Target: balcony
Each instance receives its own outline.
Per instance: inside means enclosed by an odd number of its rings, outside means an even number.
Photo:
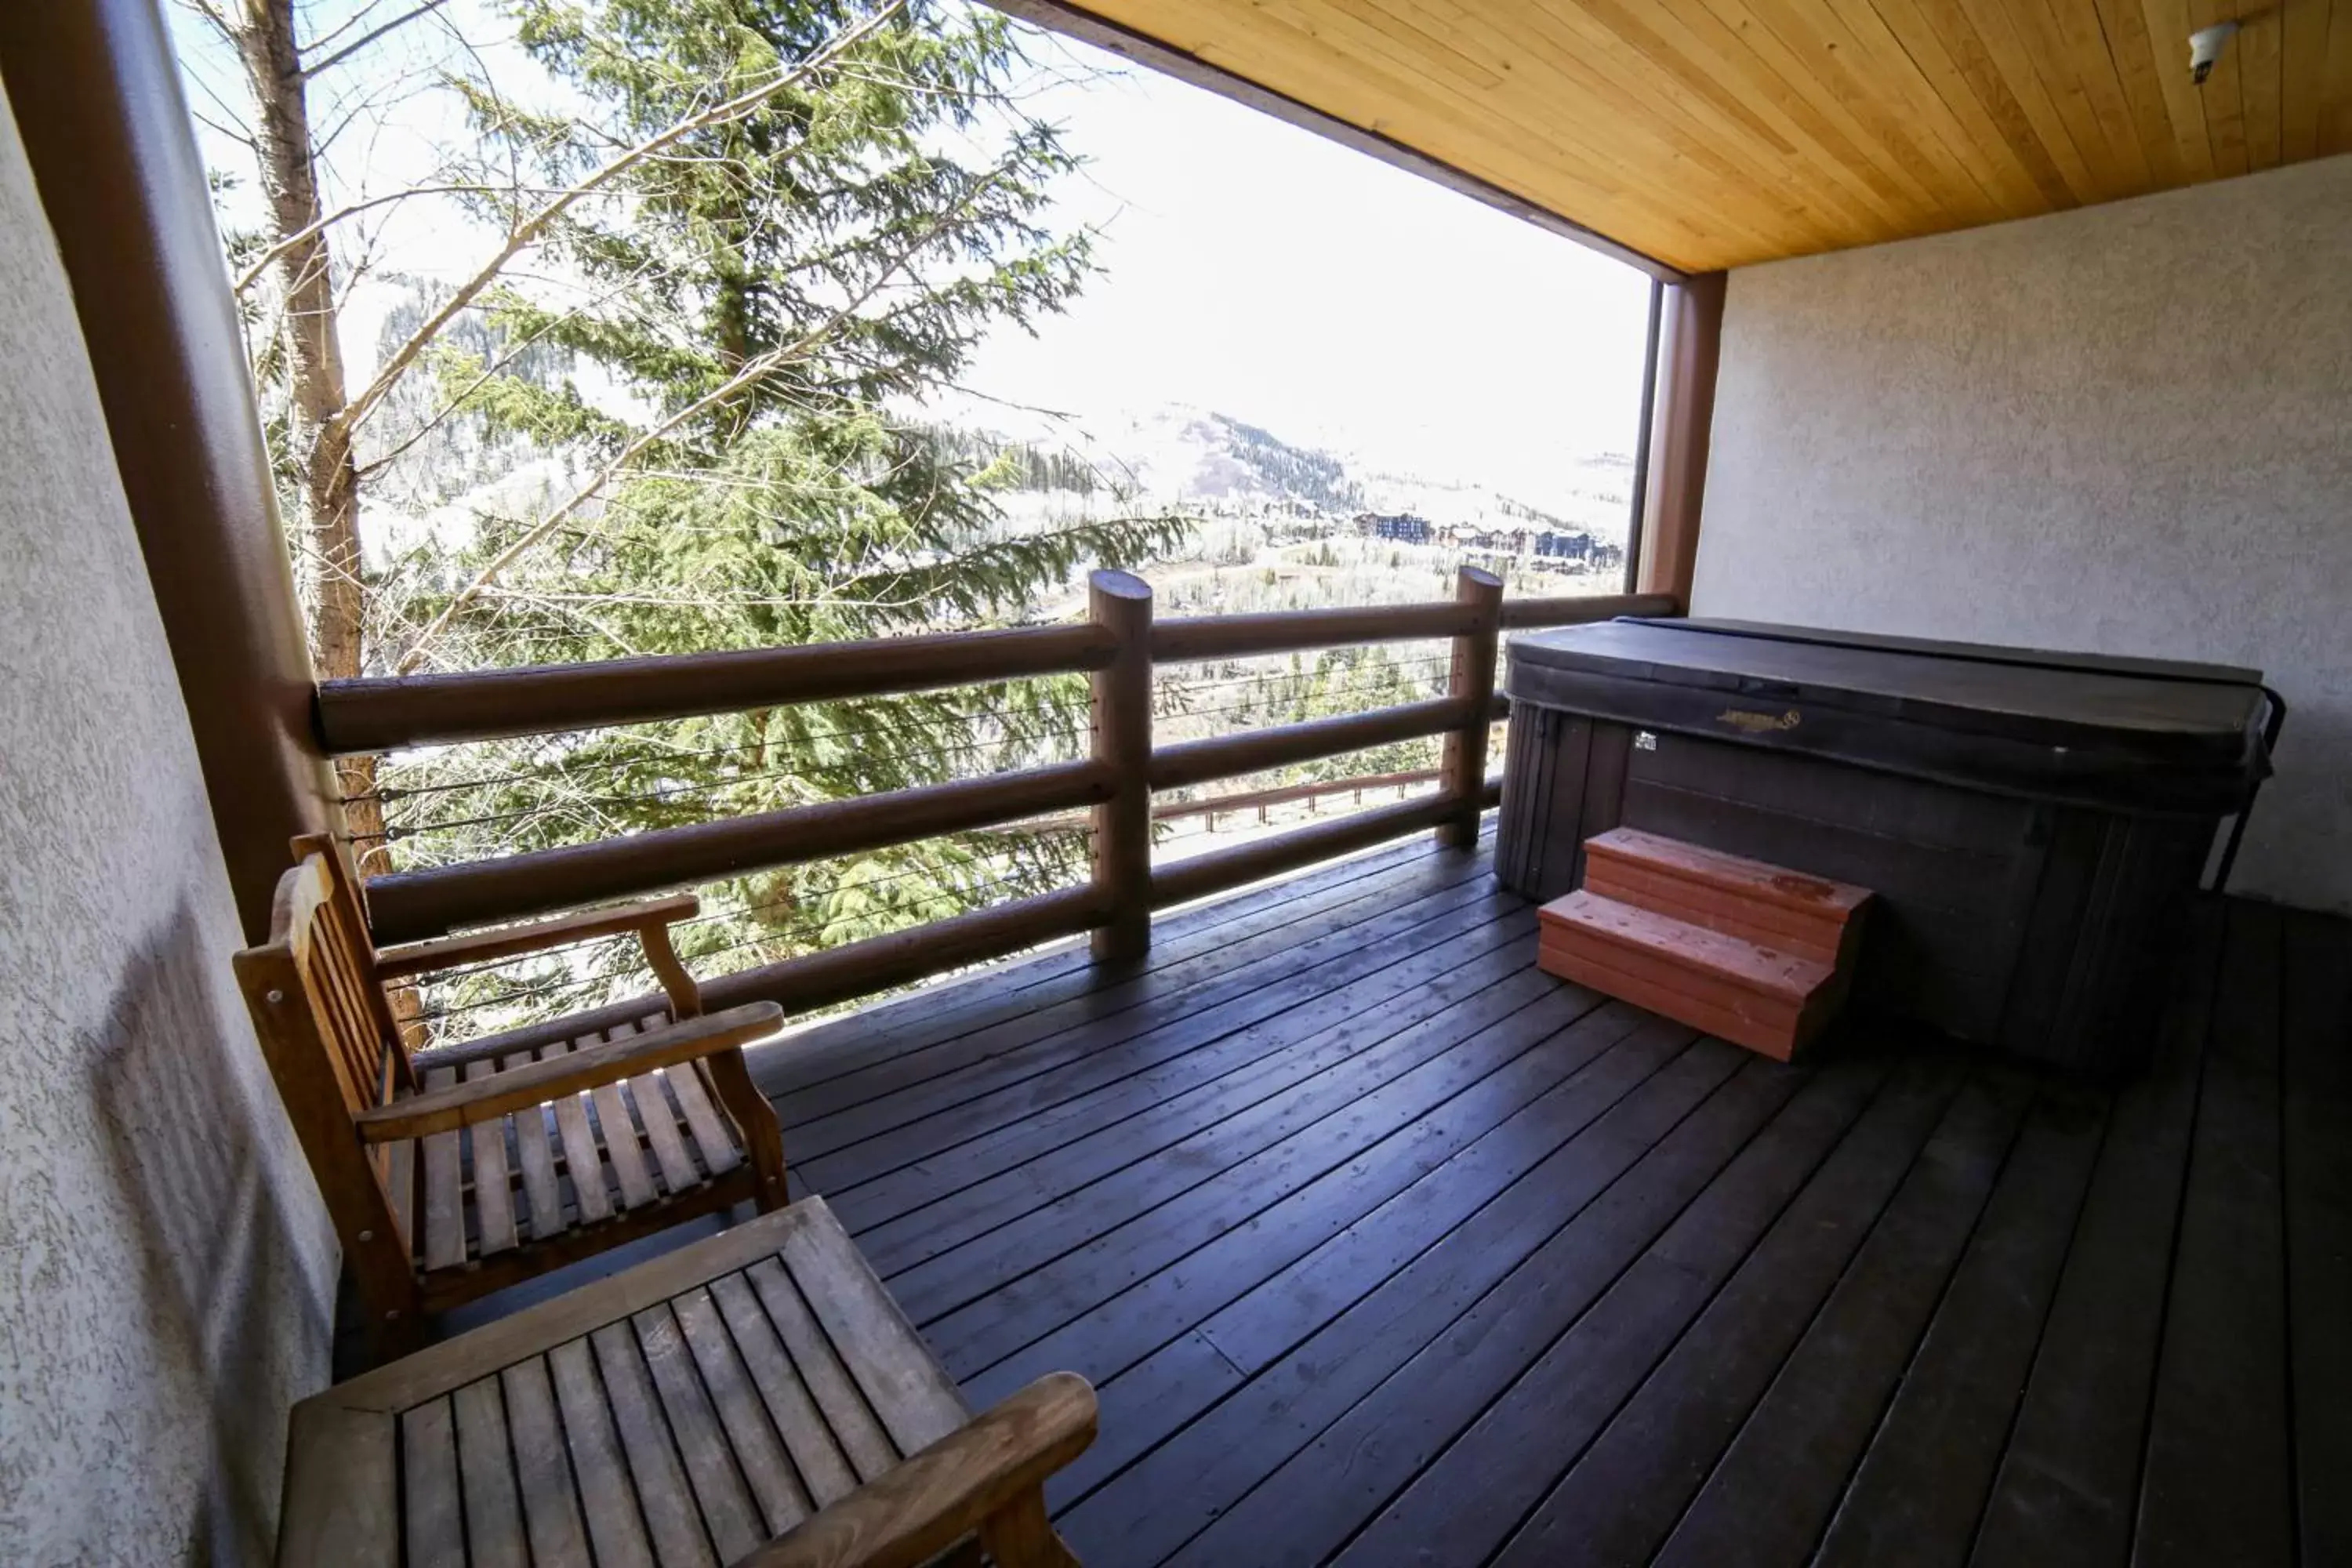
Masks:
[[[289,835],[331,827],[330,758],[1000,681],[1068,681],[1075,753],[904,790],[394,869],[369,889],[387,944],[866,849],[1049,821],[1093,840],[1084,870],[950,918],[712,972],[710,1002],[778,1001],[796,1023],[751,1056],[802,1194],[820,1194],[975,1405],[1062,1368],[1099,1385],[1100,1436],[1049,1489],[1055,1523],[1087,1563],[2331,1563],[2352,1559],[2352,659],[2343,636],[2347,306],[2324,265],[2352,234],[2346,26],[2319,4],[2252,15],[2210,89],[2178,80],[2176,40],[2019,11],[1775,5],[1769,25],[1579,4],[1464,10],[1496,85],[1430,32],[1310,3],[1327,33],[1259,7],[1003,1],[1622,256],[1653,276],[1657,429],[1626,596],[1457,604],[1155,624],[1114,584],[1085,620],[982,634],[317,686],[300,643],[234,312],[162,32],[145,0],[85,0],[0,26],[16,165],[0,181],[11,479],[0,614],[12,658],[0,813],[11,831],[0,1012],[23,1037],[5,1080],[9,1517],[28,1558],[266,1561],[275,1548],[289,1406],[333,1377],[338,1244],[227,968],[266,929]],[[1685,613],[2262,667],[2297,710],[2231,895],[2198,898],[2132,1074],[2095,1081],[1856,1014],[1796,1066],[1767,1060],[1536,969],[1536,912],[1494,876],[1495,645],[1511,628]],[[1154,667],[1414,639],[1442,649],[1428,691],[1329,719],[1153,742]],[[1317,782],[1236,789],[1222,809],[1307,819],[1192,858],[1155,855],[1154,826],[1209,807],[1174,794],[1403,742],[1439,756],[1339,784],[1402,798],[1318,819]],[[420,1017],[443,1064],[637,1015],[601,992],[588,1019]],[[695,1237],[685,1226],[448,1313],[454,1336]],[[741,1522],[749,1465],[721,1437],[693,1479]]]

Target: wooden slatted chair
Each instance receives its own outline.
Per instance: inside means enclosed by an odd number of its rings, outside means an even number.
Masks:
[[[1050,1524],[1043,1484],[1088,1447],[1097,1426],[1096,1394],[1076,1373],[1050,1373],[983,1412],[974,1413],[822,1200],[812,1196],[325,1389],[293,1409],[278,1557],[279,1568],[397,1568],[397,1564],[726,1564],[742,1568],[1076,1568],[1076,1560]]]
[[[361,1293],[379,1359],[421,1343],[427,1315],[682,1221],[750,1200],[765,1212],[785,1204],[785,1167],[774,1110],[752,1083],[740,1047],[780,1028],[781,1008],[761,1003],[703,1016],[698,989],[668,940],[668,924],[697,911],[693,897],[655,899],[379,952],[369,936],[361,886],[340,846],[324,835],[295,839],[296,864],[278,884],[270,942],[237,953],[234,964],[273,1075],[339,1232]],[[638,937],[668,1001],[632,1026],[500,1051],[497,1042],[411,1058],[395,1026],[384,983],[602,937],[631,933]]]

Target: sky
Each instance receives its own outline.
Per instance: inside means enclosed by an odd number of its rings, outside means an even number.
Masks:
[[[971,378],[978,388],[1016,400],[1092,411],[1157,400],[1198,405],[1244,418],[1287,438],[1530,492],[1564,456],[1633,449],[1649,284],[1630,268],[1422,178],[1192,86],[1059,39],[1039,39],[1040,65],[1078,61],[1093,74],[1044,89],[1026,105],[1091,162],[1058,199],[1064,219],[1094,226],[1106,275],[1035,338],[1003,332],[980,355]]]
[[[1057,126],[1087,166],[1061,185],[1050,222],[1094,228],[1102,269],[1066,313],[1029,332],[1003,328],[980,348],[965,384],[983,399],[1072,414],[1085,426],[1174,403],[1224,413],[1385,470],[1479,482],[1537,500],[1555,492],[1576,458],[1633,449],[1649,285],[1631,268],[1465,196],[1210,93],[1052,35],[1026,30],[1035,69],[1019,89],[1028,111]],[[428,168],[430,142],[453,131],[435,93],[403,90],[403,79],[449,44],[427,24],[373,50],[316,88],[314,128],[337,122],[339,97],[385,100],[331,153],[347,198],[395,186],[408,165]],[[369,215],[387,266],[431,272],[439,258],[474,254],[479,238],[437,233],[421,203]],[[175,5],[195,113],[218,123],[240,100],[235,68]],[[367,374],[385,297],[358,291],[342,320],[344,352],[355,379]],[[486,0],[453,0],[447,14],[495,68],[509,33]],[[325,0],[310,13],[314,37],[347,22],[354,33],[375,20],[363,0]],[[200,124],[209,163],[235,167],[242,150]]]

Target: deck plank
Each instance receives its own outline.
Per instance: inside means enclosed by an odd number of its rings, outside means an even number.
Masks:
[[[2284,1175],[2286,1192],[2287,1252],[2302,1561],[2308,1563],[2352,1563],[2352,939],[2345,922],[2294,914],[2285,928],[2283,1010]]]
[[[1075,1547],[1091,1561],[1157,1562],[1206,1528],[1298,1449],[1306,1447],[1425,1346],[1435,1342],[1499,1281],[1540,1250],[1545,1267],[1575,1271],[1597,1291],[1739,1150],[1793,1088],[1787,1076],[1719,1044],[1700,1042],[1381,1286],[1302,1341],[1247,1384],[1070,1510],[1062,1520]]]
[[[1293,1335],[1321,1304],[1343,1305],[1386,1274],[1378,1249],[1332,1247],[1412,1194],[1427,1199],[1380,1226],[1382,1240],[1405,1243],[1429,1221],[1429,1207],[1471,1207],[1499,1192],[1606,1113],[1685,1051],[1689,1034],[1672,1026],[1633,1026],[1620,1016],[1594,1016],[1597,1028],[1564,1028],[1475,1088],[1486,1107],[1451,1102],[1439,1112],[1450,1126],[1416,1126],[1393,1136],[1416,1146],[1383,1161],[1377,1144],[1364,1162],[1343,1164],[1118,1297],[1108,1310],[1084,1317],[1023,1358],[1024,1366],[975,1382],[983,1392],[1046,1361],[1070,1361],[1108,1377],[1280,1277],[1280,1325],[1252,1324],[1260,1338]],[[1254,1363],[1226,1342],[1248,1336],[1236,1319],[1206,1334],[1226,1358],[1247,1369]],[[1311,1257],[1319,1266],[1301,1274],[1290,1270]],[[1496,1120],[1492,1112],[1515,1103],[1517,1108]]]
[[[2122,1562],[2129,1552],[2148,1405],[2207,1026],[2221,957],[2219,920],[2203,910],[2177,973],[2181,981],[2150,1069],[2118,1091],[2105,1138],[1969,1560],[1985,1567],[2066,1568],[2087,1562]]]
[[[2276,911],[2241,903],[2231,908],[2182,1207],[2148,1436],[2133,1558],[2135,1565],[2291,1563],[2294,1559],[2293,1459],[2287,1404],[2285,1296],[2278,1107],[2280,931]]]
[[[893,1278],[893,1288],[926,1322],[1028,1275],[1018,1297],[1034,1299],[1058,1288],[1094,1259],[1115,1257],[1131,1264],[1160,1232],[1181,1224],[1213,1237],[1215,1214],[1250,1213],[1283,1195],[1261,1181],[1311,1181],[1332,1155],[1388,1134],[1446,1098],[1446,1086],[1464,1087],[1598,1007],[1591,996],[1498,986],[1486,996],[1402,1029],[1329,1070],[1179,1142],[1158,1159],[1128,1166]],[[1094,1300],[1075,1284],[1065,1293],[1076,1311]],[[941,1328],[943,1339],[963,1331]]]
[[[1070,1361],[1087,1376],[1107,1376],[1118,1369],[1116,1346],[1130,1348],[1164,1320],[1151,1309],[1172,1294],[1197,1302],[1191,1276],[1160,1272],[1200,1249],[1213,1248],[1212,1260],[1237,1258],[1241,1269],[1280,1267],[1271,1257],[1299,1223],[1338,1230],[1545,1092],[1634,1024],[1622,1016],[1610,1027],[1580,1032],[1573,1026],[1595,999],[1563,991],[1556,1006],[1537,1004],[1450,1047],[1332,1114],[1097,1240],[929,1324],[925,1331],[953,1373],[966,1378],[1058,1329],[1046,1356]]]
[[[1242,993],[1273,976],[1305,966],[1315,954],[1347,951],[1360,942],[1347,934],[1373,921],[1394,921],[1409,909],[1429,914],[1494,893],[1492,887],[1461,866],[1422,867],[1402,873],[1395,883],[1357,889],[1330,907],[1294,912],[1297,918],[1132,977],[1084,976],[1065,999],[1049,1005],[1017,1009],[980,1027],[964,1029],[917,1050],[891,1053],[837,1075],[773,1094],[784,1125],[813,1140],[811,1154],[824,1152],[896,1123],[877,1124],[876,1108],[922,1086],[1003,1077],[1004,1057],[1026,1050],[1016,1061],[1045,1054],[1041,1042],[1069,1029],[1120,1018],[1141,1026],[1198,1010],[1206,997]]]
[[[1367,889],[1342,893],[1349,884],[1392,879],[1436,858],[1437,851],[1422,840],[1320,867],[1301,876],[1155,918],[1152,945],[1135,967],[1122,970],[1111,984],[1091,969],[1085,939],[1061,943],[1038,955],[959,975],[891,1001],[825,1020],[748,1053],[761,1091],[779,1100],[840,1076],[1082,995],[1139,992],[1147,975],[1265,931],[1314,918],[1320,910]]]
[[[1412,902],[1353,927],[1319,935],[1093,1026],[1058,1026],[995,1055],[804,1123],[785,1122],[810,1180],[821,1189],[852,1184],[961,1142],[975,1131],[1042,1110],[1097,1086],[1325,995],[1384,966],[1402,945],[1412,950],[1475,928],[1525,904],[1507,895],[1468,887]]]
[[[1900,1115],[1880,1119],[1858,1132],[1801,1193],[1707,1308],[1496,1556],[1497,1563],[1555,1563],[1589,1549],[1594,1561],[1645,1561],[1660,1542],[1846,1268],[1926,1147],[1963,1142],[1971,1127],[1970,1107],[1954,1100],[1956,1069],[1940,1058],[1898,1089]]]
[[[1752,1249],[1793,1196],[1835,1152],[1869,1144],[1874,1128],[1854,1129],[1859,1118],[1879,1125],[1914,1114],[1909,1090],[1883,1095],[1884,1060],[1842,1062],[1813,1078],[1625,1270],[1571,1329],[1548,1344],[1539,1336],[1563,1322],[1562,1307],[1536,1271],[1480,1306],[1502,1331],[1532,1345],[1528,1373],[1484,1409],[1381,1513],[1339,1559],[1357,1564],[1416,1559],[1477,1561],[1501,1545],[1517,1520],[1532,1509]],[[1451,1336],[1424,1354],[1431,1377],[1486,1351]]]
[[[2047,1088],[2033,1110],[1932,1324],[1830,1526],[1816,1561],[1823,1568],[1925,1568],[1965,1563],[2082,1205],[2105,1130],[2105,1096],[2063,1083]]]
[[[1497,921],[1402,956],[1390,967],[1344,986],[1349,1015],[1318,1037],[1283,1016],[1262,1021],[1169,1061],[1121,1078],[1041,1113],[991,1129],[931,1158],[854,1186],[831,1185],[827,1197],[886,1273],[916,1259],[895,1255],[886,1262],[873,1251],[900,1238],[915,1239],[984,1228],[995,1178],[1070,1142],[1072,1122],[1102,1129],[1117,1123],[1171,1141],[1278,1091],[1358,1040],[1379,1038],[1438,1012],[1470,995],[1532,972],[1533,947],[1514,922]],[[1147,1151],[1126,1143],[1129,1160]]]
[[[1661,1565],[1773,1563],[1803,1558],[1819,1538],[1925,1332],[2002,1170],[2034,1089],[2025,1074],[1984,1074],[1963,1091],[1944,1131],[1931,1140],[1882,1217],[1655,1558]]]

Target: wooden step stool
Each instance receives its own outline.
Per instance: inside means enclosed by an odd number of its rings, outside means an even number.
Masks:
[[[1634,829],[1619,828],[1587,841],[1585,886],[1542,909],[1538,963],[1545,970],[1781,1060],[1788,1059],[1833,1018],[1849,988],[1861,915],[1871,896],[1868,891]]]

